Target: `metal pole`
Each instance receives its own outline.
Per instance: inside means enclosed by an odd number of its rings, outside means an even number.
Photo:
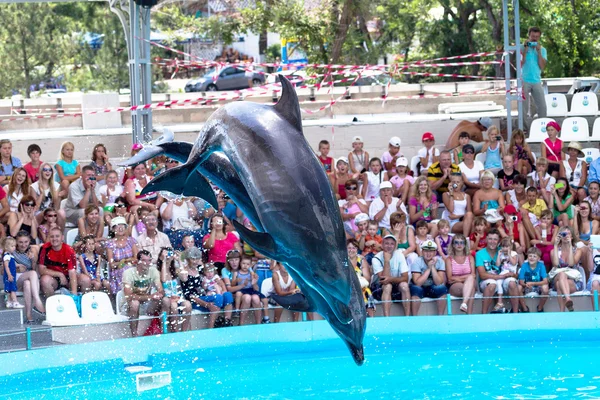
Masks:
[[[139,60],[139,41],[138,39],[140,30],[139,29],[139,7],[133,0],[129,0],[130,41],[131,51],[129,63],[130,71],[130,86],[131,106],[136,106],[140,105],[140,81]],[[142,139],[142,130],[139,110],[135,110],[131,112],[132,118],[133,143],[139,143]]]
[[[168,333],[167,318],[167,313],[163,311],[161,315],[163,331],[163,334],[167,334]]]
[[[511,106],[512,98],[510,90],[511,90],[510,57],[509,50],[510,46],[509,27],[508,0],[503,0],[503,14],[504,36],[505,67],[505,78],[506,100],[507,124],[507,135],[509,143],[512,131],[512,113]]]
[[[523,130],[524,126],[523,111],[523,103],[522,99],[523,91],[522,71],[521,58],[522,57],[520,49],[520,19],[519,0],[513,0],[514,14],[514,22],[516,53],[516,66],[517,88],[517,95],[519,98],[517,102],[518,106],[518,125],[519,129]],[[510,143],[512,132],[508,132],[508,140]]]
[[[141,77],[141,86],[142,104],[152,104],[152,80],[151,63],[150,34],[150,19],[151,17],[150,8],[142,8],[140,36],[146,40],[140,41],[141,51],[140,67]],[[142,115],[142,129],[143,139],[146,143],[152,140],[152,109],[148,108],[148,109],[139,110]]]
[[[594,290],[594,311],[596,311],[597,312],[599,308],[598,301],[598,291],[596,290]]]
[[[447,305],[447,315],[452,315],[452,310],[451,295],[449,294],[448,293],[446,297]]]
[[[26,331],[26,349],[31,351],[32,347],[31,332],[31,328],[27,326]]]

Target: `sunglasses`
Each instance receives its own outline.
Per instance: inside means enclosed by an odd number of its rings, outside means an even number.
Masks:
[[[96,181],[96,177],[90,177],[89,180],[92,181]]]
[[[358,187],[356,186],[346,186],[346,188],[345,186],[346,190],[357,190]]]
[[[26,206],[32,207],[36,204],[35,203],[29,202],[27,203],[22,203]]]
[[[42,171],[45,172],[52,172],[52,169],[50,168],[42,168]]]
[[[45,216],[49,218],[53,218],[57,217],[57,214],[49,214]]]
[[[453,243],[455,245],[465,245],[465,241],[461,240],[454,240]]]
[[[474,154],[474,151],[472,150],[466,150],[462,152],[465,154]]]
[[[124,204],[118,204],[114,207],[119,208],[125,208],[128,206]]]

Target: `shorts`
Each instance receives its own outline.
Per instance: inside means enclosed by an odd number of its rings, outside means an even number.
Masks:
[[[212,303],[221,309],[224,307],[233,303],[233,296],[230,292],[226,292],[222,294],[217,294],[209,296],[199,296],[200,299],[205,302]],[[196,302],[192,302],[192,308],[205,312],[210,312],[210,310],[197,304]]]
[[[600,282],[600,275],[598,274],[592,274],[589,279],[587,284],[587,288],[590,292],[592,290],[592,286],[593,282]]]
[[[246,288],[239,290],[243,295],[258,295],[262,301],[265,297],[260,291],[258,291],[251,287],[252,288]]]
[[[68,288],[70,280],[68,275],[65,275],[67,281],[67,285],[61,285],[61,283],[60,278],[56,277],[53,277],[53,278],[57,283],[57,290],[61,288],[62,287]]]
[[[540,223],[540,222],[536,215],[530,212],[528,214],[530,222],[531,222],[534,227],[537,227]]]
[[[502,280],[500,279],[487,279],[480,282],[480,290],[483,292],[488,285],[492,284],[496,285],[496,288],[494,293],[491,294],[503,294],[502,285],[503,284],[498,284],[497,280]]]
[[[370,287],[372,294],[373,298],[374,298],[379,301],[381,301],[381,297],[383,292],[383,288],[377,281],[376,283],[372,283]],[[391,299],[394,301],[398,301],[402,300],[401,290],[400,292],[399,284],[393,284],[392,286],[392,290]]]
[[[541,290],[542,286],[534,286],[532,287],[525,287],[524,290],[524,295],[527,295],[531,293],[535,293],[539,295],[543,294]]]
[[[423,287],[412,284],[410,284],[410,290],[411,296],[418,297],[421,299],[424,297],[431,298],[439,298],[447,294],[448,292],[446,285],[435,285],[427,286]]]
[[[501,280],[502,282],[501,281],[503,292],[503,293],[507,293],[510,282],[515,282],[517,285],[518,287],[518,282],[516,278],[512,277],[511,277],[503,279],[497,281],[499,285]]]

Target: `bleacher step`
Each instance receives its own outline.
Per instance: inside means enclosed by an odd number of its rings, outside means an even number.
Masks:
[[[24,313],[22,309],[6,309],[2,308],[4,309],[0,309],[0,322],[1,330],[8,329],[21,328],[22,326]]]
[[[26,326],[20,326],[19,328],[7,329],[3,327],[0,331],[0,353],[11,351],[25,350],[27,346]],[[34,348],[48,347],[53,345],[52,332],[48,327],[36,326],[30,326],[31,330],[31,347]]]

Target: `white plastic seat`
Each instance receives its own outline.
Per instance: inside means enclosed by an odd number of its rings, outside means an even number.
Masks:
[[[81,318],[80,318],[74,301],[72,297],[66,295],[62,295],[54,295],[48,298],[45,305],[46,309],[46,319],[43,323],[44,325],[59,326],[69,326],[85,324],[85,321]]]
[[[588,142],[590,139],[589,131],[589,127],[588,123],[586,119],[582,117],[570,117],[563,120],[562,127],[560,137],[562,141],[566,144],[571,141]]]
[[[567,99],[565,95],[561,93],[552,93],[545,95],[545,99],[547,111],[547,116],[558,116],[563,117],[568,115],[568,106]]]
[[[584,154],[584,157],[580,158],[578,158],[582,160],[589,164],[595,160],[600,157],[600,149],[596,148],[586,148],[582,150]]]
[[[417,166],[420,160],[420,157],[416,156],[413,156],[411,159],[410,164],[410,168],[413,172],[415,178],[419,177],[420,173],[420,172],[417,168]]]
[[[530,128],[529,137],[526,141],[529,143],[540,143],[548,137],[546,130],[546,125],[550,122],[556,122],[551,118],[539,118],[532,121]]]
[[[568,115],[576,116],[587,115],[598,115],[598,101],[596,93],[586,92],[581,92],[573,95],[571,102],[571,107],[570,111]]]
[[[590,141],[600,141],[600,118],[596,118],[594,122],[591,136]]]
[[[68,231],[66,235],[65,242],[67,244],[70,246],[72,246],[75,241],[76,236],[77,238],[78,233],[78,229],[76,228],[68,230]]]
[[[487,157],[486,153],[479,153],[475,156],[475,160],[480,161],[481,163],[485,165],[485,162]]]
[[[120,315],[116,315],[113,309],[109,296],[103,292],[90,292],[83,295],[81,307],[82,309],[82,319],[89,323],[110,322],[122,321],[127,320],[127,317]]]

